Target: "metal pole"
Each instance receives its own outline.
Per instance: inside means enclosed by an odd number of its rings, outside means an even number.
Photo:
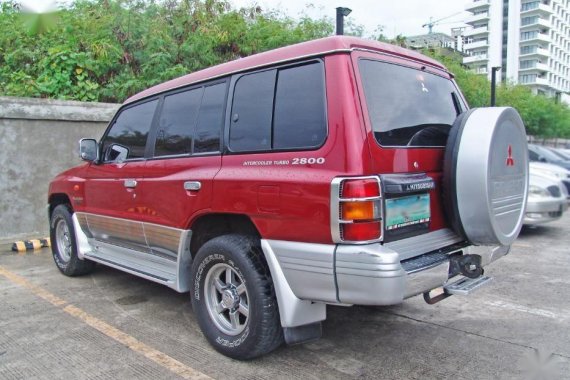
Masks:
[[[336,34],[339,35],[344,35],[344,21],[343,8],[341,7],[337,7],[336,10]]]
[[[502,68],[499,67],[492,67],[491,86],[491,98],[490,107],[494,107],[496,103],[496,72]]]
[[[336,34],[339,35],[343,35],[344,33],[344,17],[349,15],[350,14],[352,10],[348,8],[344,7],[337,7],[336,10]]]

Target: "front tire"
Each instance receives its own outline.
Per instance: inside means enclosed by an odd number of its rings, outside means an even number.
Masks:
[[[240,235],[225,235],[210,240],[201,247],[193,261],[192,270],[193,288],[191,292],[192,306],[205,337],[214,348],[221,353],[234,359],[245,360],[254,358],[268,353],[280,346],[283,341],[283,332],[280,324],[279,313],[270,272],[264,260],[258,239]]]
[[[50,237],[52,244],[52,252],[55,263],[59,270],[67,276],[77,276],[87,274],[93,271],[95,264],[94,262],[79,259],[77,250],[77,246],[74,228],[70,211],[66,205],[58,205],[52,212],[50,220]]]

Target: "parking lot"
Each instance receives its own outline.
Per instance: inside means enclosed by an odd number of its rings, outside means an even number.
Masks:
[[[397,306],[380,308],[366,307],[328,307],[328,318],[323,325],[323,338],[317,342],[293,347],[283,347],[263,358],[248,362],[230,360],[211,349],[201,334],[186,294],[179,294],[167,288],[109,268],[99,267],[92,275],[76,278],[66,278],[55,268],[49,249],[19,254],[6,251],[0,254],[0,379],[7,379],[114,379],[119,378],[164,379],[168,378],[265,379],[291,378],[310,379],[378,378],[393,379],[492,379],[551,378],[570,378],[570,214],[559,221],[532,229],[524,229],[509,255],[488,267],[486,273],[495,279],[490,285],[468,297],[454,296],[433,306],[427,305],[420,296]]]

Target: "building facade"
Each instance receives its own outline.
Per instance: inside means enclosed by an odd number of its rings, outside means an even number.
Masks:
[[[476,72],[491,76],[491,67],[501,67],[500,74],[502,79],[528,86],[537,94],[542,94],[552,97],[556,96],[566,100],[570,89],[570,0],[471,0],[466,6],[466,10],[471,13],[466,22],[470,27],[464,31],[465,42],[464,51],[468,56],[463,61]]]
[[[406,37],[406,45],[411,48],[417,50],[424,48],[451,48],[456,49],[456,39],[446,34],[442,33],[430,33],[426,34]]]

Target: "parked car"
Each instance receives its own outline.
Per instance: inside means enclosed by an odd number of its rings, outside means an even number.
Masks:
[[[568,193],[564,185],[559,181],[551,177],[538,175],[534,173],[531,168],[531,173],[529,179],[529,188],[527,205],[524,220],[524,225],[534,225],[554,221],[561,218],[563,214],[568,208]]]
[[[561,149],[550,147],[545,147],[556,155],[563,160],[570,161],[570,154],[567,152]]]
[[[570,171],[563,168],[557,165],[539,162],[530,162],[529,167],[530,173],[533,174],[549,177],[557,181],[561,181],[564,186],[565,190],[570,194]]]
[[[531,162],[541,162],[548,163],[560,166],[570,171],[570,161],[563,159],[548,149],[544,147],[534,144],[528,144],[529,154],[529,158]]]
[[[416,52],[378,42],[343,36],[336,36],[274,50],[206,69],[159,85],[127,99],[112,120],[100,141],[85,139],[80,142],[80,155],[87,163],[58,175],[51,183],[48,196],[54,262],[63,274],[73,276],[92,272],[95,262],[107,265],[190,294],[194,313],[205,336],[215,349],[233,358],[248,359],[270,352],[284,341],[290,345],[320,338],[327,305],[393,305],[421,293],[430,305],[454,294],[466,294],[490,282],[482,267],[508,253],[522,226],[528,190],[528,154],[524,124],[515,109],[504,107],[469,109],[450,72],[438,62]],[[431,291],[442,286],[446,289],[436,296]],[[474,254],[472,246],[484,247]]]

